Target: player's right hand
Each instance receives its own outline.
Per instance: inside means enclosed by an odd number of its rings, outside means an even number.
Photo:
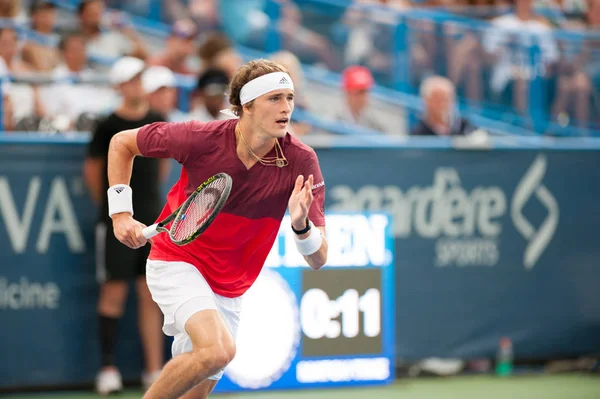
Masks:
[[[114,235],[118,240],[130,248],[134,249],[139,248],[145,245],[147,241],[142,232],[146,225],[135,220],[130,213],[124,212],[125,213],[114,214],[112,217]]]

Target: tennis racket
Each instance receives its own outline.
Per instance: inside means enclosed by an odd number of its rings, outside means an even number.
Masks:
[[[168,233],[172,242],[178,245],[185,245],[191,242],[203,233],[210,225],[214,220],[225,204],[231,191],[232,184],[232,180],[230,176],[224,173],[220,173],[211,177],[199,186],[187,199],[183,204],[170,215],[161,221],[143,229],[143,234],[146,239],[150,239],[160,233]],[[166,227],[171,223],[170,229]]]

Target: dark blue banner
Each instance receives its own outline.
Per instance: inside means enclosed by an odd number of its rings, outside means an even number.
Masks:
[[[434,356],[468,358],[494,356],[500,337],[507,336],[513,340],[517,357],[528,358],[580,355],[600,351],[600,302],[596,299],[600,280],[600,247],[596,232],[600,222],[598,207],[600,173],[597,151],[568,151],[504,150],[488,151],[424,150],[420,149],[318,150],[327,185],[327,211],[385,210],[393,215],[395,235],[397,359],[411,360]]]

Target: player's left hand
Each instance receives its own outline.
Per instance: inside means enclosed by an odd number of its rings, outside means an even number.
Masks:
[[[305,182],[303,175],[299,175],[296,180],[294,188],[288,203],[288,208],[290,215],[292,224],[295,229],[300,230],[304,229],[306,226],[306,219],[313,200],[312,188],[314,179],[313,175],[309,175]]]

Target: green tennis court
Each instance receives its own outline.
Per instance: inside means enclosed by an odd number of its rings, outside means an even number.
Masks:
[[[373,388],[334,389],[322,390],[260,392],[243,394],[225,394],[213,395],[218,399],[276,399],[356,399],[360,398],[395,399],[437,399],[441,398],[480,399],[600,399],[600,377],[578,374],[564,374],[562,375],[536,375],[520,376],[502,379],[491,376],[473,376],[442,378],[403,379],[390,386]],[[83,399],[99,398],[96,394],[81,392],[56,392],[37,394],[16,394],[5,396],[16,399],[44,399],[48,398]],[[141,398],[141,391],[131,390],[115,398],[128,399]]]

